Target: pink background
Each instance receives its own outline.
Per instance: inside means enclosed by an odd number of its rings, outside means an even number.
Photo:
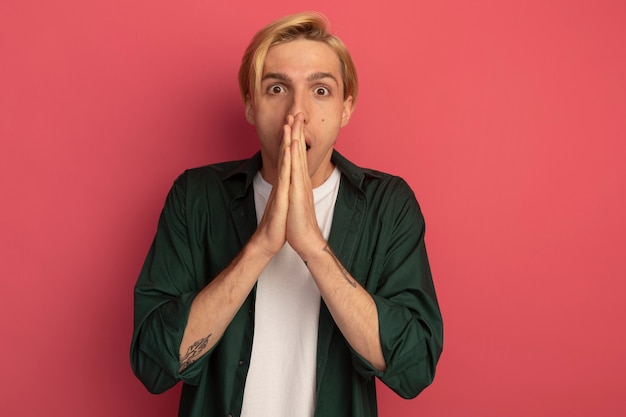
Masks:
[[[381,416],[614,416],[626,414],[625,387],[626,195],[626,5],[620,1],[427,1],[343,2],[318,0],[315,7],[329,15],[335,32],[348,44],[359,69],[362,95],[353,119],[340,136],[337,148],[356,162],[403,176],[415,189],[427,220],[427,242],[445,324],[445,348],[434,384],[415,400],[403,401],[380,386]],[[245,122],[235,76],[241,54],[254,31],[277,16],[313,7],[305,1],[232,2],[141,0],[5,0],[0,3],[0,304],[1,416],[172,416],[176,414],[179,387],[161,396],[151,396],[131,374],[128,351],[132,327],[132,288],[153,235],[164,197],[175,177],[185,168],[253,154],[256,147],[254,132]]]

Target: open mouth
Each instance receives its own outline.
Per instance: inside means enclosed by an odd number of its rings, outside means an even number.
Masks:
[[[311,148],[309,144],[306,144],[306,151],[307,151]]]

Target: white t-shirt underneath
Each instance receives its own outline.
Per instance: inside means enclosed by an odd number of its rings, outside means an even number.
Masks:
[[[318,288],[303,261],[287,242],[265,268],[257,281],[255,312],[255,325],[251,361],[245,385],[242,412],[242,417],[298,417],[313,416],[316,398],[316,364],[320,295]],[[328,240],[341,175],[336,167],[325,183],[313,190],[317,221],[324,238]],[[258,222],[262,218],[272,187],[258,172],[253,183],[256,209]]]

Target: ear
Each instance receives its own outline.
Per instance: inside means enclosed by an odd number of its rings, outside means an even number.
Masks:
[[[344,100],[343,105],[341,124],[341,128],[347,125],[349,121],[354,108],[353,103],[354,105],[353,96],[349,96]]]
[[[246,96],[245,109],[245,113],[246,119],[251,125],[255,125],[255,116],[254,107],[251,99],[250,96]]]

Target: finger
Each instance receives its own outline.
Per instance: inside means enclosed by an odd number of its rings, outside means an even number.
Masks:
[[[293,133],[292,138],[297,139],[303,139],[304,137],[304,115],[301,111],[294,116],[293,117]]]
[[[286,122],[283,126],[283,135],[280,144],[279,154],[277,168],[279,176],[281,170],[283,157],[284,155],[285,149],[289,149],[291,145],[293,130],[294,117],[289,114],[286,118]]]
[[[281,151],[280,164],[280,168],[278,178],[278,187],[286,185],[288,186],[290,182],[290,177],[292,169],[291,146],[287,147],[283,147]]]
[[[280,168],[281,155],[283,154],[284,150],[289,148],[291,144],[292,129],[290,125],[285,124],[283,127],[283,135],[282,139],[280,143],[280,150],[278,159],[279,161],[278,165]]]
[[[294,140],[290,148],[291,158],[291,165],[290,192],[294,193],[293,197],[297,200],[304,197],[309,189],[310,191],[310,183],[308,175],[306,160],[306,154],[302,153],[302,140]]]
[[[279,176],[282,169],[282,165],[284,157],[284,153],[286,149],[289,149],[292,139],[292,129],[294,120],[294,116],[288,115],[286,118],[286,122],[283,126],[283,134],[282,139],[279,146],[279,154],[276,168],[277,172]]]
[[[288,209],[289,199],[289,193],[291,169],[291,159],[290,148],[282,148],[282,152],[279,158],[280,164],[280,168],[275,186],[272,189],[267,205],[266,212],[271,209],[281,217],[285,217]]]
[[[286,118],[286,122],[283,128],[283,142],[287,146],[289,146],[293,137],[293,129],[295,120],[294,116],[290,115],[289,114]]]
[[[304,128],[305,124],[304,114],[301,112],[294,116],[294,122],[292,128],[292,140],[296,142],[292,146],[296,152],[292,153],[292,160],[293,164],[299,166],[298,175],[306,174],[307,170],[306,149],[306,140]]]

